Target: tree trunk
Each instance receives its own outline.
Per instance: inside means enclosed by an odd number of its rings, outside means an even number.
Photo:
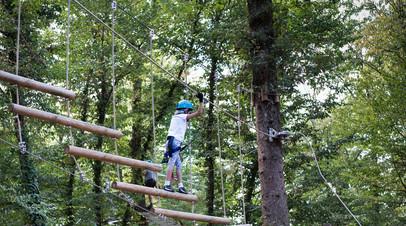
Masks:
[[[273,13],[274,7],[272,1],[252,0],[247,0],[249,15],[249,25],[251,34],[253,39],[255,55],[253,59],[253,83],[255,92],[254,99],[256,119],[256,129],[267,134],[270,128],[280,131],[281,127],[280,110],[280,104],[273,99],[276,94],[277,84],[276,57],[273,48],[274,41],[276,37],[274,30],[274,24]],[[257,133],[258,157],[258,165],[261,191],[262,205],[262,214],[264,225],[289,225],[286,191],[284,184],[282,143],[275,138],[271,143],[268,136],[261,133]],[[261,92],[267,95],[260,95]]]

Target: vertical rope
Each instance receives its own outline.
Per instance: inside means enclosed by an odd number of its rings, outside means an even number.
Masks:
[[[67,50],[66,69],[66,89],[69,89],[69,54],[70,34],[70,11],[71,1],[69,0],[68,3],[68,12],[67,31]],[[71,157],[74,161],[77,168],[78,168],[81,180],[84,181],[83,174],[79,165],[74,155],[71,155]],[[71,145],[73,146],[74,144],[71,126],[68,126],[69,130]],[[66,98],[67,107],[67,111],[68,113],[67,117],[70,118],[70,109],[69,100],[70,99]]]
[[[239,145],[240,161],[241,185],[241,187],[243,199],[243,210],[244,220],[244,224],[246,224],[246,220],[245,205],[245,197],[244,190],[243,173],[242,159],[241,142],[241,124],[239,120],[238,122],[237,121],[238,125]],[[238,98],[238,118],[240,121],[240,86],[237,86]]]
[[[189,161],[190,175],[189,173],[190,181],[190,191],[193,196],[193,191],[192,172],[192,162],[191,143],[188,148],[189,152],[189,157],[190,157]],[[184,67],[185,79],[185,83],[188,84],[187,75],[187,64],[189,56],[187,53],[186,53],[184,57]],[[189,120],[188,125],[189,134],[188,137],[188,143],[190,143],[191,137],[191,123]],[[186,99],[189,100],[189,89],[186,89]],[[194,213],[194,202],[192,202],[192,213]],[[195,221],[193,221],[194,226],[195,225]]]
[[[151,97],[152,111],[153,131],[153,136],[154,144],[153,148],[155,163],[157,164],[156,144],[156,134],[155,119],[154,100],[154,78],[153,69],[153,65],[152,61],[150,66],[151,82]],[[150,56],[151,60],[153,56],[153,47],[152,43],[155,33],[153,29],[150,29],[149,33],[150,41]],[[158,174],[159,173],[155,172],[157,180],[156,182],[157,187],[159,188],[158,178]],[[158,205],[160,205],[160,198],[158,195]]]
[[[113,102],[113,129],[116,130],[116,107],[115,88],[115,35],[113,31],[112,34],[112,74]],[[114,31],[114,13],[116,9],[117,2],[113,0],[112,5],[112,28]],[[116,163],[117,175],[119,183],[121,181],[119,165],[120,164]],[[115,154],[118,155],[117,140],[116,138],[113,138],[115,146]]]
[[[154,103],[154,81],[153,66],[152,61],[150,66],[151,82],[151,96],[152,112],[153,130],[154,148],[154,153],[155,163],[157,163],[156,146],[156,139],[155,122]],[[153,29],[151,29],[149,33],[150,41],[150,56],[152,60],[153,53],[153,49],[152,42],[154,35],[155,34]]]
[[[21,0],[19,0],[18,13],[18,17],[17,36],[17,44],[16,49],[17,47],[16,54],[16,75],[19,75],[19,56],[20,38],[20,30],[21,12]],[[19,141],[20,145],[23,144],[22,138],[22,134],[21,123],[19,117],[19,115],[16,115],[17,122],[19,135]],[[16,87],[16,104],[19,104],[19,89],[17,84]]]
[[[220,163],[221,181],[222,192],[223,208],[224,213],[224,217],[226,217],[225,199],[224,195],[224,191],[223,174],[222,160],[221,151],[220,131],[219,116],[219,110],[216,111],[217,121],[217,125],[218,143],[219,155]],[[217,72],[215,73],[216,87],[215,85],[216,91],[216,105],[219,105],[218,90],[218,81],[217,83],[219,76]]]

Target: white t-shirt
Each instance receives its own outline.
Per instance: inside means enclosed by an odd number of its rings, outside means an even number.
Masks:
[[[170,127],[168,132],[168,136],[173,136],[177,141],[182,142],[183,142],[185,134],[187,127],[187,114],[177,114],[179,115],[174,115],[171,121]]]

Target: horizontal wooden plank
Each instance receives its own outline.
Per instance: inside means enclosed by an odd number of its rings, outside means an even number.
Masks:
[[[191,220],[216,224],[230,224],[231,220],[227,218],[218,217],[205,215],[191,213],[178,211],[164,209],[158,208],[154,208],[154,213],[157,214],[163,215],[167,217],[178,219]]]
[[[76,94],[72,91],[68,90],[58,87],[50,85],[27,78],[13,74],[3,71],[0,70],[0,80],[13,84],[31,89],[37,90],[43,92],[58,96],[63,97],[70,99],[74,99],[75,95]]]
[[[15,114],[21,115],[41,120],[54,123],[72,127],[78,129],[110,137],[116,138],[118,139],[122,137],[122,132],[105,127],[96,125],[78,120],[43,111],[31,108],[16,104],[11,104],[9,107],[9,111]]]
[[[163,168],[162,165],[158,164],[151,163],[139,160],[129,158],[103,152],[87,149],[74,146],[69,146],[69,145],[65,147],[65,153],[73,155],[78,156],[94,159],[95,159],[106,162],[115,163],[132,167],[154,171],[161,172]]]
[[[198,197],[194,195],[184,194],[176,192],[171,192],[160,189],[143,186],[132,184],[127,183],[123,182],[119,182],[115,181],[116,182],[113,182],[111,187],[118,190],[131,192],[143,194],[148,195],[157,196],[165,198],[174,199],[184,201],[193,202],[197,202],[198,198]]]

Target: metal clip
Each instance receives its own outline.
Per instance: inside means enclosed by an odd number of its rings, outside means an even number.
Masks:
[[[189,58],[189,54],[187,52],[184,57],[184,62],[187,62]]]
[[[81,171],[79,172],[80,178],[82,183],[85,182],[85,177],[83,176],[83,172]]]
[[[149,33],[149,37],[151,37],[152,38],[155,34],[154,29],[150,29]]]
[[[217,72],[215,72],[215,80],[218,80],[219,78],[219,73]]]
[[[117,3],[118,2],[114,1],[112,3],[112,8],[115,12],[117,4]]]
[[[26,146],[25,142],[19,142],[19,146],[21,154],[25,154],[26,152]]]
[[[270,128],[269,131],[269,141],[273,142],[274,137],[276,139],[280,139],[281,141],[287,139],[291,135],[290,132],[286,131],[277,132],[277,131],[272,128]]]

